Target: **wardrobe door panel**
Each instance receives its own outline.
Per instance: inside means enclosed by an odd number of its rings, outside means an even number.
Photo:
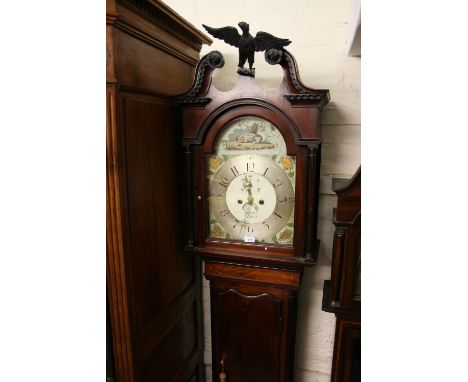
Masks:
[[[183,253],[183,233],[181,222],[183,218],[181,206],[183,201],[182,188],[183,176],[181,178],[183,153],[180,143],[180,132],[175,108],[161,99],[152,99],[148,97],[125,96],[122,101],[123,105],[125,130],[127,175],[129,231],[129,267],[131,274],[133,309],[133,327],[136,332],[140,331],[187,288],[194,285],[194,276],[193,259]]]

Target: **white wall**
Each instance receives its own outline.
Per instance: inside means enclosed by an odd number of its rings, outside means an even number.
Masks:
[[[286,48],[296,57],[302,82],[307,86],[315,88],[326,88],[330,90],[331,100],[324,110],[322,120],[322,141],[321,194],[320,201],[318,235],[321,241],[318,266],[305,271],[299,310],[297,341],[296,382],[328,382],[330,377],[335,322],[334,315],[321,311],[323,280],[330,278],[331,251],[334,227],[332,223],[332,210],[336,203],[336,198],[331,192],[331,175],[352,175],[360,164],[360,58],[348,57],[346,53],[346,43],[350,13],[350,0],[290,0],[286,2],[278,0],[235,1],[221,0],[164,0],[168,5],[202,31],[202,23],[213,27],[236,26],[240,20],[250,23],[250,31],[254,36],[257,31],[266,31],[278,37],[288,38],[293,42]],[[226,62],[224,67],[215,71],[213,79],[215,86],[222,90],[232,88],[236,82],[237,49],[213,38],[214,42],[211,46],[203,46],[202,55],[216,49],[222,52]],[[273,87],[280,83],[282,73],[278,66],[270,66],[264,60],[262,53],[257,53],[255,58],[256,80],[263,87]],[[211,381],[211,344],[209,314],[209,291],[206,279],[204,285],[205,361],[207,368],[207,381]]]

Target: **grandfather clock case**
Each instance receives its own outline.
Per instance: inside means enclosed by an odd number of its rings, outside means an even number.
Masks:
[[[333,250],[331,280],[324,281],[322,309],[336,315],[336,325],[334,351],[332,366],[331,382],[358,382],[362,379],[360,374],[361,352],[361,274],[360,270],[361,256],[361,173],[360,167],[351,180],[340,181],[333,187],[338,199],[334,215],[335,232]]]
[[[213,381],[254,382],[293,381],[297,301],[304,267],[315,266],[319,245],[317,230],[321,144],[320,133],[320,112],[329,100],[329,91],[309,88],[301,83],[294,57],[285,49],[271,49],[264,54],[269,64],[282,66],[284,78],[279,88],[267,91],[258,86],[253,76],[239,74],[236,86],[232,90],[224,92],[217,90],[212,84],[212,71],[223,66],[224,60],[220,52],[214,51],[203,57],[197,65],[194,82],[190,90],[178,99],[183,111],[183,143],[185,151],[186,213],[186,253],[204,258],[204,275],[210,282]]]

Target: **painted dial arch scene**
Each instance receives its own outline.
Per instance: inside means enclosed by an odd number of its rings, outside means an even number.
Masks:
[[[267,120],[252,116],[239,118],[226,125],[221,132],[216,143],[214,153],[208,157],[209,209],[210,238],[292,245],[294,234],[295,174],[295,157],[287,155],[286,144],[279,130]]]

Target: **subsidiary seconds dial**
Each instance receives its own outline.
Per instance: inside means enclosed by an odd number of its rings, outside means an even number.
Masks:
[[[209,207],[211,212],[229,235],[233,239],[244,240],[245,236],[255,237],[255,241],[261,241],[278,233],[288,222],[294,209],[294,191],[290,179],[280,166],[266,157],[254,155],[242,155],[230,159],[223,164],[216,173],[211,182],[210,186]]]

